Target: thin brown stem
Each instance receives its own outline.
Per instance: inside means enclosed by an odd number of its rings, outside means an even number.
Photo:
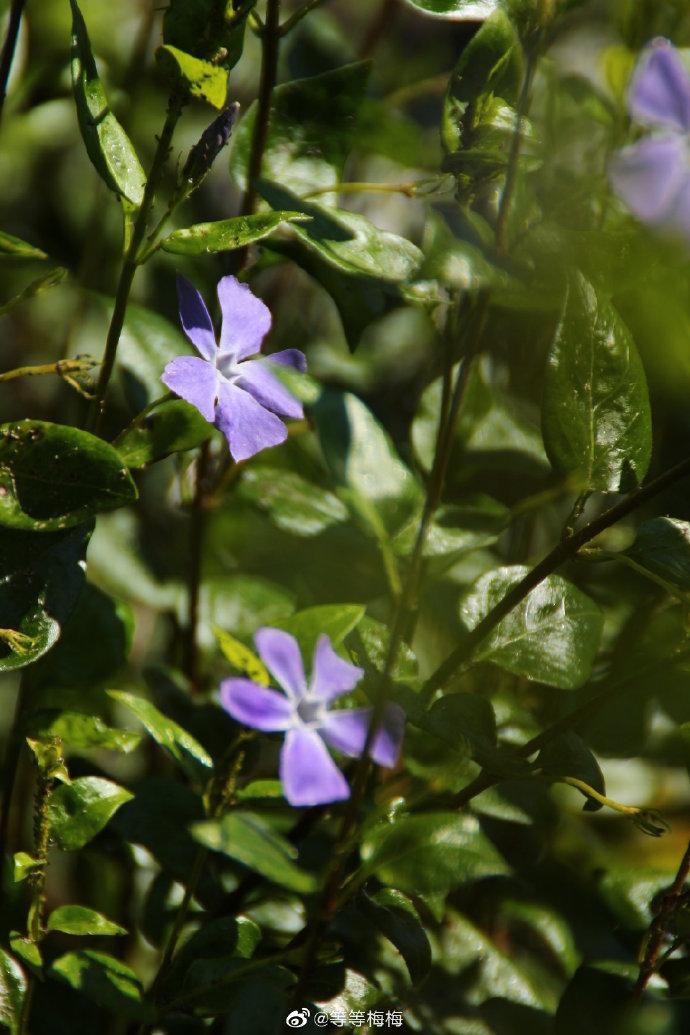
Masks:
[[[199,612],[202,572],[202,554],[206,504],[208,466],[209,462],[209,442],[205,441],[201,446],[197,463],[195,489],[190,518],[190,547],[188,578],[188,617],[185,632],[183,669],[190,683],[192,692],[196,692],[199,687],[198,656],[198,632]]]
[[[532,86],[537,62],[537,53],[533,51],[527,54],[525,72],[516,110],[515,123],[507,165],[505,182],[498,209],[495,235],[496,251],[499,257],[504,256],[507,250],[508,242],[507,236],[509,218],[518,177],[520,153],[522,148],[523,134],[523,123],[529,109]]]
[[[247,184],[241,208],[241,215],[250,215],[255,211],[257,196],[257,182],[261,174],[261,170],[269,132],[272,95],[277,80],[280,34],[280,0],[267,0],[266,21],[261,33],[262,49],[261,75],[257,108],[247,173]]]
[[[684,887],[690,876],[690,842],[685,851],[670,889],[663,897],[660,908],[649,929],[637,980],[632,993],[633,1001],[640,1001],[658,966],[660,954],[669,925],[674,913],[677,909],[684,892]]]

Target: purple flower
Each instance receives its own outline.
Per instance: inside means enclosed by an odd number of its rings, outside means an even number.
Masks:
[[[646,47],[640,58],[629,89],[628,104],[631,115],[636,122],[650,131],[635,143],[619,151],[611,163],[610,176],[614,189],[638,219],[650,226],[675,232],[690,242],[690,76],[678,52],[668,40],[656,39]]]
[[[346,799],[350,793],[348,783],[328,752],[326,744],[349,756],[360,756],[364,748],[372,709],[331,710],[331,706],[338,697],[352,690],[362,677],[363,670],[342,659],[334,650],[327,635],[320,636],[315,648],[310,682],[306,680],[300,649],[294,637],[279,629],[261,628],[254,636],[259,655],[284,693],[265,688],[247,679],[231,678],[221,683],[221,703],[236,721],[265,732],[285,732],[280,761],[280,776],[286,798],[292,806],[313,806]],[[389,703],[371,747],[370,755],[379,765],[393,767],[397,762],[403,735],[405,717],[401,707]]]
[[[217,344],[211,318],[201,295],[185,278],[178,276],[177,283],[181,324],[185,333],[200,354],[200,358],[188,356],[178,357],[166,366],[161,379],[169,389],[195,407],[207,421],[216,425],[227,438],[231,455],[235,461],[245,460],[264,449],[283,442],[288,435],[282,418],[302,418],[302,406],[283,385],[271,370],[273,363],[305,372],[307,360],[299,350],[288,349],[264,358],[249,359],[258,354],[263,340],[271,327],[271,315],[264,303],[233,276],[222,277],[217,287],[222,316],[220,339]]]

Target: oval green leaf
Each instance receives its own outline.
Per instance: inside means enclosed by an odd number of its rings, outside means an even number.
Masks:
[[[117,438],[113,444],[122,459],[130,469],[138,469],[172,454],[190,450],[207,440],[213,432],[213,427],[189,404],[181,400],[171,400],[163,403],[144,418],[136,418]]]
[[[118,808],[133,797],[129,791],[111,781],[96,776],[86,776],[74,780],[69,784],[61,784],[51,796],[49,804],[49,815],[51,835],[62,851],[76,851],[85,845],[103,829]]]
[[[301,212],[287,211],[274,211],[246,216],[240,216],[214,222],[196,224],[190,227],[174,231],[162,243],[162,248],[169,252],[185,255],[195,255],[210,254],[235,250],[268,236],[283,223],[293,221],[304,221],[306,217]]]
[[[67,934],[89,936],[94,935],[107,936],[127,934],[127,930],[94,910],[78,905],[65,905],[54,909],[47,920],[47,931],[59,931]]]
[[[159,711],[150,701],[128,693],[109,690],[111,696],[135,714],[155,741],[160,745],[187,774],[192,780],[204,782],[209,778],[213,765],[213,761],[206,751],[193,736],[172,720]]]

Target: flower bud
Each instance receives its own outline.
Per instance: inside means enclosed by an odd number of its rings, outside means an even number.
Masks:
[[[231,102],[213,121],[203,132],[199,140],[191,149],[182,172],[182,180],[193,189],[197,187],[208,173],[221,150],[227,145],[240,108],[239,102]]]

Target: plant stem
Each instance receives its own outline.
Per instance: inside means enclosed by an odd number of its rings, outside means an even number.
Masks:
[[[257,181],[260,177],[264,154],[268,138],[272,95],[277,80],[280,34],[280,0],[267,0],[266,21],[261,33],[262,53],[261,76],[256,117],[247,172],[247,184],[241,208],[241,215],[250,215],[254,213],[257,199]]]
[[[300,196],[304,201],[327,194],[336,193],[401,193],[409,197],[415,197],[418,185],[415,181],[403,183],[381,183],[361,181],[337,183],[331,186],[311,190]]]
[[[508,613],[514,609],[533,589],[568,560],[576,556],[580,549],[608,528],[629,515],[670,486],[690,474],[690,456],[662,473],[646,485],[633,492],[586,525],[567,535],[533,568],[506,595],[467,635],[461,643],[427,680],[422,691],[428,695],[446,683],[463,663],[470,659],[480,644]]]
[[[638,977],[631,996],[635,1002],[640,1000],[657,968],[659,956],[669,923],[680,902],[684,892],[684,887],[690,875],[690,843],[689,843],[679,865],[676,875],[669,891],[663,898],[659,911],[652,922],[646,940],[645,950],[640,965]]]
[[[0,56],[0,118],[1,118],[7,94],[7,88],[17,44],[21,20],[26,0],[12,0],[10,9],[7,33]]]
[[[297,10],[289,17],[285,21],[280,27],[279,33],[281,37],[286,35],[308,14],[322,4],[325,0],[306,0],[302,7]]]
[[[538,58],[538,51],[534,49],[527,54],[525,72],[516,110],[515,125],[507,165],[505,182],[499,205],[496,223],[495,238],[496,252],[499,257],[505,256],[508,243],[507,237],[508,223],[518,176],[520,154],[523,136],[523,122],[529,109],[532,86]]]
[[[9,854],[8,838],[13,789],[21,751],[21,743],[20,730],[27,692],[27,674],[23,672],[21,678],[15,704],[15,712],[6,747],[2,778],[2,797],[0,803],[0,859]]]
[[[105,397],[113,370],[133,280],[140,261],[138,252],[144,238],[148,221],[164,167],[169,155],[173,134],[184,105],[182,95],[175,93],[170,96],[165,122],[158,142],[147,180],[142,203],[136,215],[131,237],[121,269],[113,311],[108,331],[99,379],[87,422],[89,430],[99,433],[104,413]]]
[[[201,445],[197,462],[195,490],[190,517],[190,556],[188,578],[188,619],[185,633],[183,669],[190,683],[192,692],[197,692],[199,688],[198,657],[198,628],[202,565],[202,553],[206,503],[206,482],[208,471],[210,445],[208,440]]]

